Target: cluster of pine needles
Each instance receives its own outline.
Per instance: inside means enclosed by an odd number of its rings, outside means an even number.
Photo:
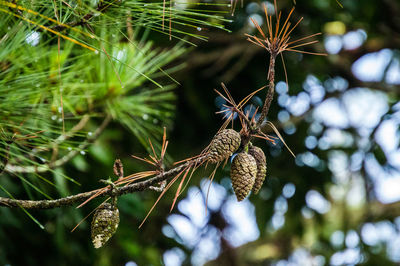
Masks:
[[[268,15],[268,10],[266,5],[263,5],[266,20],[267,30],[265,33],[257,22],[251,17],[252,22],[257,29],[261,36],[261,38],[253,35],[245,34],[248,38],[247,40],[256,45],[266,49],[269,54],[274,57],[280,55],[281,57],[286,79],[286,83],[288,84],[287,72],[283,56],[283,52],[287,51],[315,55],[326,56],[326,53],[319,53],[300,50],[298,48],[317,43],[320,41],[316,40],[308,41],[310,39],[323,33],[320,32],[302,37],[298,39],[291,41],[291,34],[296,27],[300,24],[304,17],[301,17],[292,27],[292,23],[289,20],[295,9],[295,7],[292,8],[287,17],[281,20],[282,12],[277,11],[278,7],[276,1],[274,0],[274,5],[276,21],[273,24],[272,15]],[[281,23],[284,19],[283,26]]]

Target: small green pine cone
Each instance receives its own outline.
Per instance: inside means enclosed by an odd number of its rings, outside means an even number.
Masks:
[[[243,152],[238,154],[237,154],[232,163],[231,168],[230,174],[232,182],[232,186],[238,201],[242,201],[250,192],[254,184],[257,171],[257,167],[256,160],[249,154]]]
[[[103,246],[112,236],[116,231],[118,227],[119,223],[119,210],[115,207],[114,207],[109,203],[104,203],[98,207],[93,217],[91,225],[91,236],[93,244],[95,248],[99,248]]]
[[[220,162],[228,158],[239,148],[241,140],[240,134],[232,129],[224,129],[215,135],[210,145],[209,152],[209,159],[208,157],[209,162],[214,163]]]
[[[266,165],[266,158],[264,153],[262,149],[258,147],[254,146],[252,146],[249,150],[249,154],[251,155],[255,158],[257,166],[257,173],[254,185],[252,189],[252,191],[256,194],[258,193],[261,188],[266,177],[267,166]]]

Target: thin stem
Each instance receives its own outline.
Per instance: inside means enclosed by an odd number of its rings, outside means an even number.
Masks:
[[[275,83],[274,85],[275,70],[275,66],[276,54],[271,52],[269,66],[267,77],[268,81],[269,81],[268,90],[260,116],[256,124],[256,128],[259,128],[266,117],[268,113],[270,106],[271,103],[273,99],[274,93],[274,89]]]
[[[269,82],[268,86],[268,90],[264,103],[263,107],[261,111],[260,116],[255,125],[256,126],[252,126],[252,123],[247,119],[246,123],[247,123],[249,128],[249,132],[246,134],[242,134],[241,137],[241,148],[239,149],[244,149],[249,143],[256,134],[259,133],[263,122],[267,115],[274,95],[274,88],[275,64],[277,53],[278,52],[272,52],[270,56],[269,68],[268,71],[267,78]]]
[[[111,116],[107,115],[103,122],[96,130],[93,135],[84,142],[79,145],[78,148],[71,151],[63,157],[55,161],[50,163],[37,166],[20,166],[7,164],[4,171],[12,173],[36,173],[45,172],[58,167],[62,166],[70,160],[81,151],[86,149],[88,145],[92,143],[96,140],[106,127],[111,120]]]
[[[9,157],[9,153],[12,142],[13,141],[8,141],[10,142],[6,142],[5,155],[1,160],[0,171],[0,176],[3,173],[8,163]]]
[[[80,121],[75,125],[67,132],[63,134],[62,134],[54,141],[57,145],[70,138],[77,132],[83,129],[86,125],[90,118],[90,115],[86,114],[84,115],[83,115]]]

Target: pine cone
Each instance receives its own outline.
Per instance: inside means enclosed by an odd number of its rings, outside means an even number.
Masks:
[[[264,153],[262,149],[258,147],[254,146],[252,146],[249,150],[249,154],[251,155],[255,158],[257,165],[257,172],[254,185],[252,189],[252,191],[256,194],[257,194],[262,186],[266,176],[267,167],[266,166],[266,158]]]
[[[210,145],[209,154],[210,154],[208,160],[212,163],[216,163],[222,161],[226,159],[234,153],[240,146],[241,138],[239,133],[232,129],[224,129],[215,135]]]
[[[91,225],[91,237],[95,248],[99,248],[105,244],[112,236],[116,231],[118,227],[119,223],[119,210],[115,207],[114,207],[109,203],[104,203],[98,207],[93,217]]]
[[[249,154],[243,152],[238,154],[233,160],[231,167],[230,175],[232,181],[232,185],[238,201],[242,201],[248,195],[252,188],[254,184],[257,171],[257,167],[256,160]]]

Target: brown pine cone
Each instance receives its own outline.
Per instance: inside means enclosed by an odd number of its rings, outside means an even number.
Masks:
[[[91,236],[93,244],[95,248],[99,248],[105,244],[112,236],[116,231],[118,227],[119,223],[119,210],[115,207],[114,207],[109,203],[104,203],[98,207],[93,217],[91,225]]]
[[[249,154],[251,155],[255,158],[257,165],[257,172],[254,185],[252,189],[252,191],[256,194],[258,193],[261,188],[266,177],[267,166],[266,165],[266,158],[264,153],[262,149],[258,147],[254,146],[252,146],[249,150]]]
[[[209,156],[208,161],[212,163],[216,163],[224,160],[228,158],[239,148],[241,140],[240,134],[232,129],[224,129],[215,135],[210,145],[209,152]]]
[[[231,167],[230,175],[232,181],[232,185],[238,201],[242,201],[248,195],[252,188],[254,184],[257,171],[257,167],[256,160],[249,154],[243,152],[238,154],[233,160]]]

